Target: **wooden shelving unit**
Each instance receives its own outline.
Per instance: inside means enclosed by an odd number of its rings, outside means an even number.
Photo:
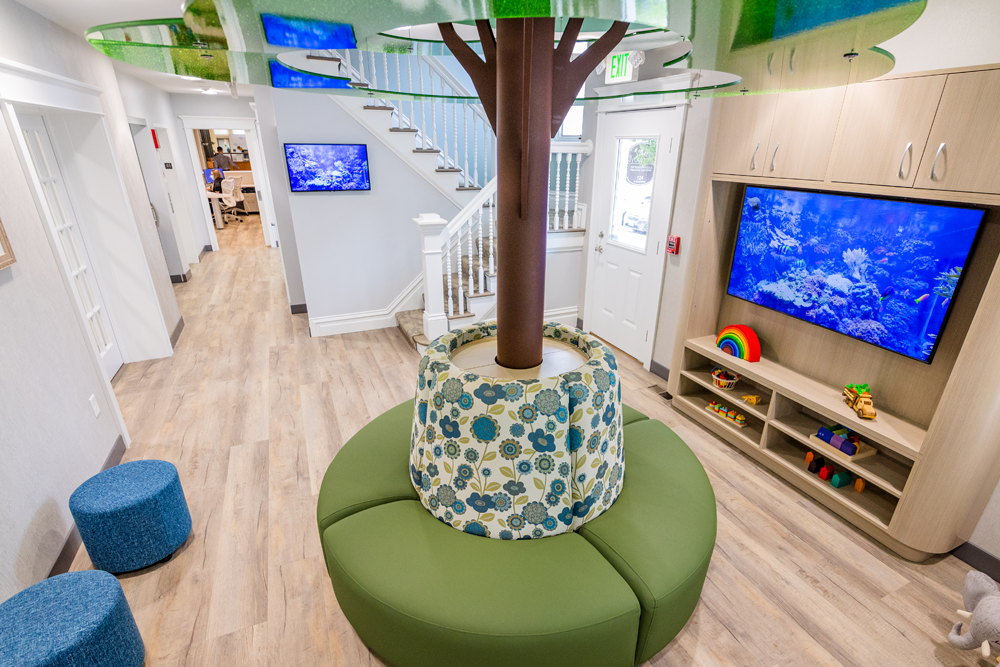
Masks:
[[[869,532],[887,532],[914,465],[921,457],[920,448],[927,433],[920,427],[884,411],[873,421],[862,421],[844,403],[839,389],[824,384],[767,359],[752,363],[729,356],[716,347],[714,337],[706,336],[685,341],[684,364],[674,401],[676,407],[745,451],[820,501],[863,524]],[[816,450],[810,439],[821,427],[839,423],[860,434],[877,452],[874,456],[854,461],[826,458],[836,469],[849,471],[865,480],[867,485],[862,493],[857,492],[852,485],[839,489],[807,471],[806,452]],[[747,418],[747,426],[742,429],[704,409],[712,399],[734,407]],[[718,389],[712,381],[711,370],[720,367],[742,376],[733,390]],[[743,402],[740,397],[747,394],[761,395],[761,401],[755,405]]]

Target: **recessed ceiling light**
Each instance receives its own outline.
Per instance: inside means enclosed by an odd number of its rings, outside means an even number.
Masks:
[[[213,95],[219,94],[219,91],[213,89],[205,88],[201,90],[202,94]]]
[[[180,78],[191,81],[200,81],[201,77],[182,75],[180,75]]]

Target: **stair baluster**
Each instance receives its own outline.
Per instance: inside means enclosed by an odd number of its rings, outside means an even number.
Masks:
[[[434,99],[435,91],[434,74],[432,70],[429,70],[430,78],[430,93],[432,97],[430,101],[431,113],[431,144],[429,148],[436,149],[438,145],[437,143],[436,130],[437,126],[436,121],[436,109],[437,103],[435,97]]]
[[[481,293],[485,291],[485,287],[483,265],[483,219],[482,206],[478,210],[478,284],[478,291]]]
[[[382,56],[383,78],[384,86],[385,90],[389,90],[390,85],[389,82],[388,57],[384,50],[381,54]],[[387,99],[384,102],[386,106],[392,106],[391,101]]]
[[[492,280],[493,273],[495,275],[494,248],[494,242],[495,200],[496,196],[495,193],[490,195],[489,204],[490,208],[489,225],[489,271]]]
[[[452,278],[451,241],[450,233],[446,235],[445,244],[446,263],[447,283],[448,311],[449,315],[454,316],[455,312],[454,308]]]
[[[364,51],[358,51],[359,61],[359,73],[360,79],[362,83],[367,81],[365,70],[365,58]],[[371,82],[373,88],[374,86],[374,82]]]
[[[582,157],[583,157],[582,153],[575,153],[575,166],[573,190],[574,194],[574,201],[573,214],[571,222],[571,228],[577,228],[579,225],[579,182]]]
[[[453,164],[455,168],[458,168],[459,162],[458,118],[458,109],[456,101],[452,100],[453,135],[454,137],[454,159]]]
[[[422,73],[422,61],[418,55],[417,65],[418,84],[419,88],[421,109],[420,120],[422,126],[421,139],[421,149],[427,150],[428,128],[426,110],[426,105],[424,95],[424,81]]]
[[[478,160],[478,149],[479,145],[478,136],[479,121],[477,116],[474,112],[472,116],[473,124],[473,148],[474,152],[473,163],[473,187],[479,187],[479,173],[478,169],[479,165]]]
[[[398,52],[394,54],[396,79],[397,83],[396,90],[402,92],[401,81],[401,64],[399,52]],[[401,96],[397,101],[397,128],[402,129],[402,124],[403,100]]]
[[[448,161],[449,161],[448,138],[448,122],[447,105],[442,101],[443,143],[443,150],[444,162],[443,166],[446,170],[449,166]],[[442,79],[442,93],[445,94],[446,87],[444,82]]]
[[[561,168],[563,153],[555,153],[555,193],[554,224],[555,229],[561,229],[560,212],[560,188]]]
[[[467,188],[471,187],[469,177],[470,172],[469,167],[469,110],[467,100],[463,100],[463,110],[464,156],[463,185]],[[470,256],[471,254],[471,244],[470,246]],[[471,234],[470,236],[470,245],[471,243]]]
[[[407,90],[411,94],[410,105],[410,112],[408,120],[408,128],[413,129],[414,118],[415,114],[414,107],[414,100],[412,99],[413,87],[412,59],[410,55],[406,55],[406,59],[408,84]]]
[[[469,288],[468,292],[471,296],[475,290],[474,281],[473,250],[473,240],[474,235],[473,230],[473,221],[471,216],[468,222],[468,280]]]

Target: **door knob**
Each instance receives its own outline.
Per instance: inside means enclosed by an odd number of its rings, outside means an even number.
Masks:
[[[604,236],[604,232],[602,231],[598,234],[599,238],[603,238]]]
[[[599,245],[595,247],[595,251],[602,253],[603,253],[603,246],[601,245]]]

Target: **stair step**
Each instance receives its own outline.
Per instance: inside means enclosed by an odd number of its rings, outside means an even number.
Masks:
[[[347,84],[354,88],[365,89],[369,88],[369,84],[365,82],[351,81]]]
[[[367,105],[363,107],[365,110],[384,111],[393,111],[394,107],[390,106],[374,105]],[[364,85],[367,87],[367,84]]]
[[[443,173],[461,173],[462,170],[459,168],[442,168],[440,167],[436,169],[436,172]]]
[[[420,344],[418,339],[422,339],[426,341],[423,330],[423,310],[417,310],[413,310],[397,312],[396,317],[397,325],[403,334],[407,342],[413,349],[417,350],[417,344],[427,345],[429,341]]]
[[[389,132],[398,133],[417,133],[419,130],[416,128],[400,127],[392,127]]]
[[[479,191],[483,188],[476,186],[472,186],[468,187],[464,186],[461,186],[456,188],[457,191]]]
[[[452,321],[468,318],[471,318],[475,316],[475,314],[470,312],[464,312],[460,313],[456,311],[455,315],[447,315],[447,320]]]
[[[467,298],[471,298],[490,297],[495,296],[495,292],[487,291],[470,294],[468,291],[463,292]]]
[[[413,152],[414,153],[440,154],[442,150],[438,149],[426,149],[420,148],[422,149],[414,149]]]
[[[307,54],[306,57],[307,60],[315,60],[334,63],[340,64],[341,60],[340,58],[331,56],[324,56],[311,54]]]

